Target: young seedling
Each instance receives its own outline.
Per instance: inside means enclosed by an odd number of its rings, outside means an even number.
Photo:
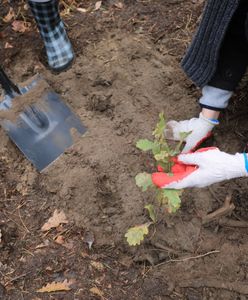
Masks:
[[[145,152],[151,151],[156,162],[156,167],[158,167],[167,173],[171,173],[171,168],[173,164],[172,158],[178,155],[181,151],[181,147],[185,139],[191,132],[184,132],[180,133],[180,140],[175,148],[171,148],[168,144],[164,136],[164,132],[166,125],[164,114],[160,112],[159,117],[159,121],[157,124],[155,129],[152,134],[154,138],[153,142],[147,139],[142,139],[137,142],[136,145],[137,148]],[[153,185],[152,179],[152,175],[148,173],[144,172],[136,175],[135,180],[137,186],[141,188],[144,193],[148,188],[152,188],[155,191],[157,202],[160,206],[164,207],[168,213],[174,213],[180,208],[181,202],[180,196],[183,190],[165,189],[160,189]],[[125,235],[129,244],[133,246],[138,245],[144,240],[144,236],[149,233],[149,226],[156,223],[155,209],[153,204],[149,204],[144,207],[147,209],[151,221],[144,224],[135,226],[129,229]]]

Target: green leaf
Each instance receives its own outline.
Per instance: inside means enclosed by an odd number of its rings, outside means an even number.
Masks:
[[[150,219],[153,221],[154,224],[156,222],[156,218],[154,206],[155,205],[149,204],[145,206],[145,209],[147,209],[149,214]]]
[[[135,178],[136,184],[138,187],[142,188],[142,191],[145,192],[148,188],[149,187],[153,185],[152,178],[151,174],[145,173],[146,172],[137,174]]]
[[[161,149],[161,148],[160,144],[156,141],[154,141],[154,146],[152,150],[153,155],[155,156],[155,155],[160,153]]]
[[[154,137],[158,140],[163,139],[164,137],[164,130],[166,126],[165,117],[164,119],[164,114],[162,111],[159,115],[159,121],[156,126],[155,130],[153,132]]]
[[[145,240],[144,239],[144,236],[148,234],[149,230],[148,229],[151,224],[152,223],[148,223],[146,224],[139,225],[128,229],[127,234],[126,232],[125,236],[127,239],[128,244],[131,246],[140,245],[141,241]]]
[[[168,161],[169,153],[166,151],[161,151],[161,152],[155,155],[154,156],[155,160],[160,161],[164,161],[164,160]]]
[[[153,150],[153,149],[155,146],[154,142],[151,141],[147,139],[142,139],[138,141],[137,140],[136,147],[139,149],[143,151],[146,151]]]
[[[168,212],[170,213],[174,213],[179,209],[181,204],[181,200],[180,198],[181,192],[180,190],[168,189],[163,189],[163,196],[168,199],[167,200]]]

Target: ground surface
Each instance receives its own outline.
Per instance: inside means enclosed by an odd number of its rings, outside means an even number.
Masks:
[[[181,71],[179,62],[191,38],[202,9],[202,1],[185,1],[167,0],[141,1],[127,0],[120,5],[118,1],[104,1],[101,9],[84,13],[78,12],[71,13],[64,19],[77,56],[72,69],[59,75],[52,74],[45,66],[41,40],[33,25],[30,31],[21,34],[12,30],[11,22],[1,23],[1,63],[16,82],[22,82],[39,72],[44,76],[55,91],[59,93],[79,116],[88,129],[84,136],[43,174],[39,174],[0,129],[0,228],[2,236],[0,246],[0,298],[15,300],[26,299],[180,299],[191,300],[210,299],[241,300],[248,299],[248,277],[247,198],[248,184],[246,179],[236,180],[215,185],[210,188],[184,191],[182,208],[174,216],[165,216],[155,227],[152,233],[140,247],[128,247],[124,235],[128,227],[148,221],[144,206],[153,196],[141,192],[135,185],[134,176],[141,171],[149,169],[148,157],[140,153],[135,147],[135,142],[141,138],[151,138],[151,133],[157,121],[159,112],[164,111],[168,119],[182,120],[198,114],[197,98],[199,93]],[[247,132],[246,104],[247,92],[244,85],[223,117],[221,126],[216,130],[214,144],[229,152],[246,150]],[[69,222],[45,233],[40,229],[56,209],[63,210]],[[70,291],[51,293],[37,293],[36,291],[48,283],[66,280],[73,282]],[[226,217],[210,220],[208,214],[223,206],[224,201],[229,194],[235,206]],[[94,8],[94,1],[82,1],[81,8]],[[4,1],[0,16],[5,16],[10,8]],[[30,12],[24,11],[24,17],[31,21]],[[93,245],[89,250],[88,242],[94,240]],[[23,21],[23,15],[19,14],[18,18]],[[14,9],[19,9],[14,1]]]

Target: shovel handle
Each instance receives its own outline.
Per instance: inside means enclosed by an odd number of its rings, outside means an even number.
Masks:
[[[20,95],[21,93],[18,87],[12,82],[4,71],[2,67],[0,65],[0,83],[6,94],[12,97],[16,94]]]

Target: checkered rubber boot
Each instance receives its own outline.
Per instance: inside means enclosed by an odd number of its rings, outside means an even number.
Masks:
[[[59,15],[58,0],[51,0],[47,2],[42,2],[28,1],[29,5],[34,16],[41,36],[44,42],[49,65],[54,71],[59,72],[64,70],[68,68],[71,64],[73,60],[74,56],[72,46],[69,40],[63,23]]]

